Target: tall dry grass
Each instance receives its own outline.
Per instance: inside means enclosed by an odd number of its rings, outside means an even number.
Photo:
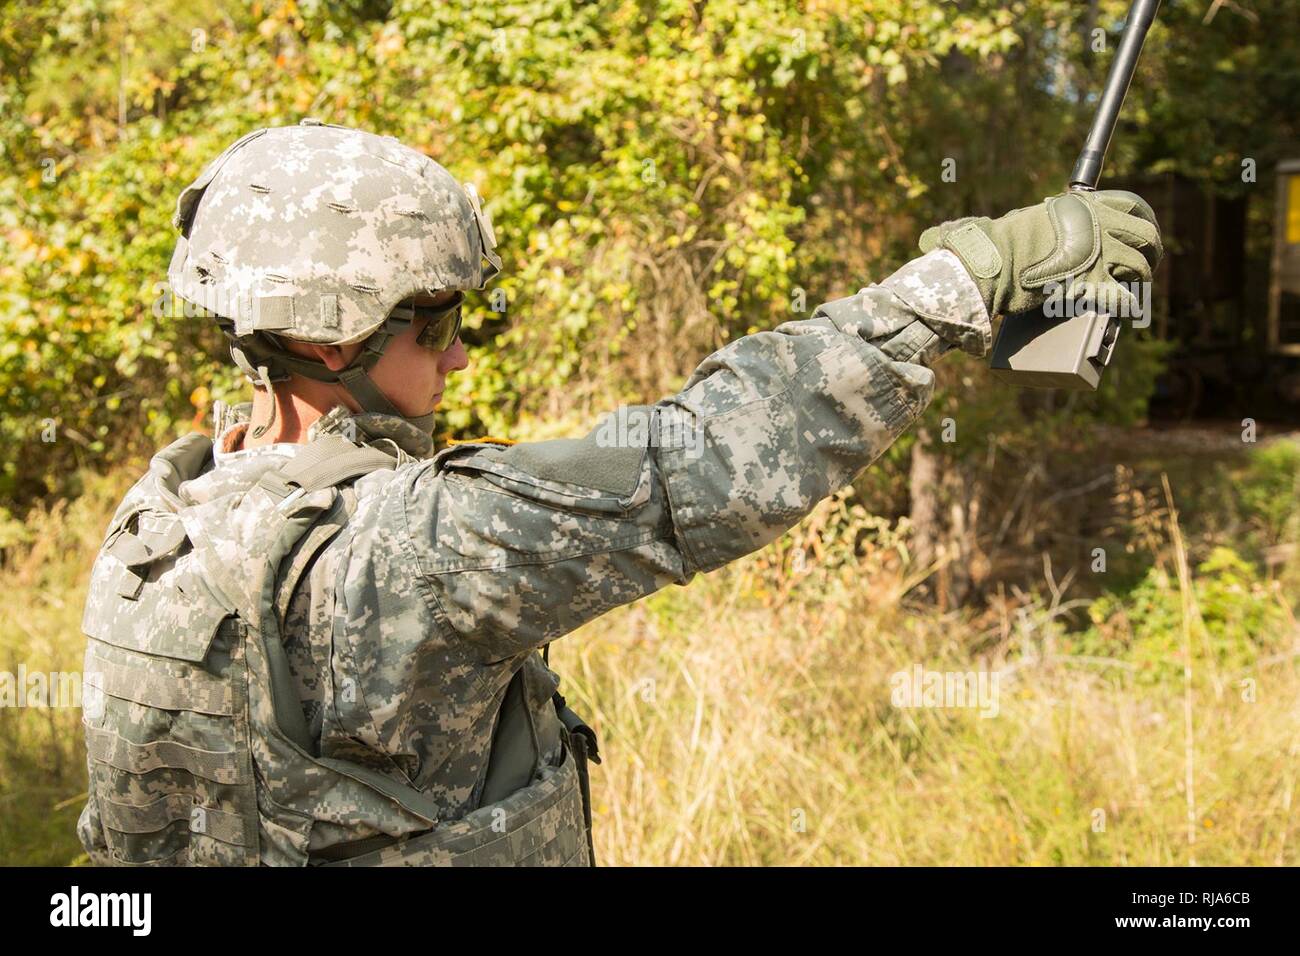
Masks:
[[[0,573],[0,671],[12,675],[57,672],[79,676],[83,666],[84,642],[81,630],[84,591],[93,559],[113,510],[129,483],[124,473],[101,479],[87,473],[83,495],[32,512],[23,526],[5,528],[10,541]],[[74,831],[87,787],[79,707],[0,706],[0,865],[62,865],[84,857]]]
[[[911,583],[903,539],[873,529],[864,556],[813,561],[798,575],[798,542],[818,537],[817,519],[845,505],[832,501],[806,527],[757,557],[619,611],[556,644],[551,658],[567,679],[567,695],[600,729],[606,762],[593,773],[598,858],[608,864],[722,865],[1072,865],[1295,864],[1300,818],[1293,807],[1300,764],[1300,669],[1295,651],[1256,663],[1254,694],[1230,680],[1209,681],[1193,650],[1188,683],[1141,683],[1126,662],[1055,653],[1059,633],[1052,604],[1029,601],[1006,623],[909,609],[902,597]],[[900,708],[891,704],[891,675],[919,664],[936,671],[998,670],[1004,673],[996,716],[981,717],[975,709]],[[1195,781],[1194,829],[1188,833],[1187,781]],[[871,527],[873,520],[860,513],[849,522]]]
[[[593,770],[597,855],[601,864],[738,865],[930,864],[1122,865],[1249,864],[1294,865],[1300,857],[1295,793],[1300,764],[1300,670],[1293,635],[1279,635],[1246,674],[1225,673],[1211,664],[1197,620],[1189,620],[1190,677],[1144,681],[1130,660],[1070,654],[1061,621],[1069,596],[1021,594],[979,617],[910,605],[909,591],[929,570],[910,566],[906,525],[893,527],[838,498],[825,502],[800,528],[758,554],[719,572],[613,613],[553,645],[551,657],[571,702],[599,730],[605,762]],[[91,557],[123,484],[109,479],[90,483],[83,498],[32,516],[24,545],[9,548],[0,575],[0,670],[80,670],[80,606]],[[0,864],[66,864],[81,857],[73,830],[85,783],[78,712],[0,707]],[[977,709],[901,708],[891,702],[891,675],[918,665],[932,671],[997,671],[1003,675],[995,716],[981,717]],[[1178,602],[1178,575],[1171,577],[1171,599]]]

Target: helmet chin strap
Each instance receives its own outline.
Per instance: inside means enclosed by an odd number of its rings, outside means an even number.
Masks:
[[[273,383],[270,378],[269,370],[266,365],[262,365],[257,368],[257,373],[262,386],[271,398],[270,405],[270,417],[265,423],[257,426],[251,431],[251,437],[255,439],[259,438],[274,426],[277,414]]]
[[[364,412],[400,418],[424,434],[432,434],[436,416],[434,410],[422,416],[407,416],[401,413],[370,377],[368,372],[381,357],[388,342],[410,324],[410,317],[392,316],[365,341],[363,350],[348,366],[335,372],[323,363],[290,352],[262,333],[241,337],[234,337],[229,330],[225,330],[231,341],[230,352],[236,364],[252,382],[264,388],[274,397],[273,383],[289,380],[291,374],[298,374],[317,381],[340,384],[346,389]],[[276,414],[273,400],[270,420],[252,430],[251,437],[259,438],[274,425]]]

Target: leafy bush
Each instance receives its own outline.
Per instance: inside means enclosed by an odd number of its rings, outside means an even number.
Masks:
[[[1237,485],[1239,501],[1263,547],[1298,540],[1296,522],[1300,515],[1300,441],[1278,441],[1266,444],[1253,451],[1249,467],[1244,470]]]
[[[1193,656],[1198,665],[1205,663],[1216,676],[1242,676],[1263,653],[1289,645],[1291,638],[1287,612],[1274,587],[1261,579],[1256,569],[1229,547],[1217,547],[1196,568],[1192,584],[1187,625],[1191,630]],[[1139,680],[1153,682],[1177,679],[1182,672],[1185,655],[1183,646],[1184,600],[1176,575],[1158,566],[1150,568],[1142,582],[1126,595],[1106,594],[1092,603],[1088,611],[1093,626],[1069,643],[1071,652],[1117,658],[1134,666]]]
[[[293,123],[305,115],[394,135],[478,183],[503,239],[505,312],[482,305],[467,322],[474,372],[452,379],[444,429],[500,431],[528,418],[584,420],[619,400],[648,401],[675,387],[703,355],[729,340],[852,291],[911,257],[920,227],[958,214],[995,212],[1056,190],[1088,114],[1061,89],[1097,85],[1104,65],[1083,54],[1091,25],[1118,26],[1123,0],[1104,0],[1094,12],[1066,0],[888,0],[865,11],[851,0],[827,0],[809,8],[795,0],[635,3],[622,0],[259,2],[181,0],[158,8],[112,0],[38,1],[0,12],[0,441],[24,454],[7,456],[0,470],[0,500],[12,504],[63,491],[79,465],[105,468],[200,422],[210,403],[237,388],[219,336],[199,323],[158,319],[151,312],[175,237],[167,219],[177,192],[217,151],[253,127]],[[1234,22],[1227,38],[1201,31],[1224,57],[1258,58],[1260,37]],[[1138,84],[1132,116],[1163,96],[1159,83]],[[1158,76],[1162,45],[1157,39],[1142,66]],[[1078,410],[1086,416],[1111,416],[1105,397]],[[1188,15],[1174,10],[1156,27],[1158,34]],[[1123,392],[1129,405],[1146,397],[1139,383]],[[1052,130],[1026,152],[1028,130]],[[1136,159],[1126,147],[1113,171]]]

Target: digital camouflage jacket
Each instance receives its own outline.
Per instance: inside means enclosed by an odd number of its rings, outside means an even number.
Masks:
[[[588,863],[570,739],[551,702],[558,682],[537,649],[608,611],[751,553],[782,534],[874,460],[920,415],[933,394],[932,360],[951,347],[984,356],[990,342],[990,320],[974,283],[951,252],[937,250],[909,263],[880,284],[819,307],[812,316],[738,339],[705,358],[680,392],[651,406],[620,408],[584,438],[514,444],[468,443],[416,460],[380,438],[361,450],[364,462],[298,482],[284,470],[304,456],[351,462],[358,447],[331,433],[303,446],[276,446],[216,457],[207,436],[188,435],[160,453],[118,509],[94,569],[85,616],[89,797],[78,832],[93,860],[102,863]],[[507,773],[493,772],[507,749],[524,753]]]

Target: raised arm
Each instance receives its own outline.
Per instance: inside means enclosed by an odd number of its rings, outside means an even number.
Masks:
[[[879,456],[922,412],[933,395],[933,375],[927,364],[953,346],[980,355],[987,353],[991,329],[985,304],[974,282],[953,254],[942,249],[910,262],[883,282],[819,307],[811,317],[738,339],[706,358],[679,393],[656,404],[619,409],[585,437],[508,446],[476,444],[447,448],[403,483],[408,524],[420,565],[445,622],[490,659],[501,659],[551,641],[611,609],[739,558],[775,539]]]

